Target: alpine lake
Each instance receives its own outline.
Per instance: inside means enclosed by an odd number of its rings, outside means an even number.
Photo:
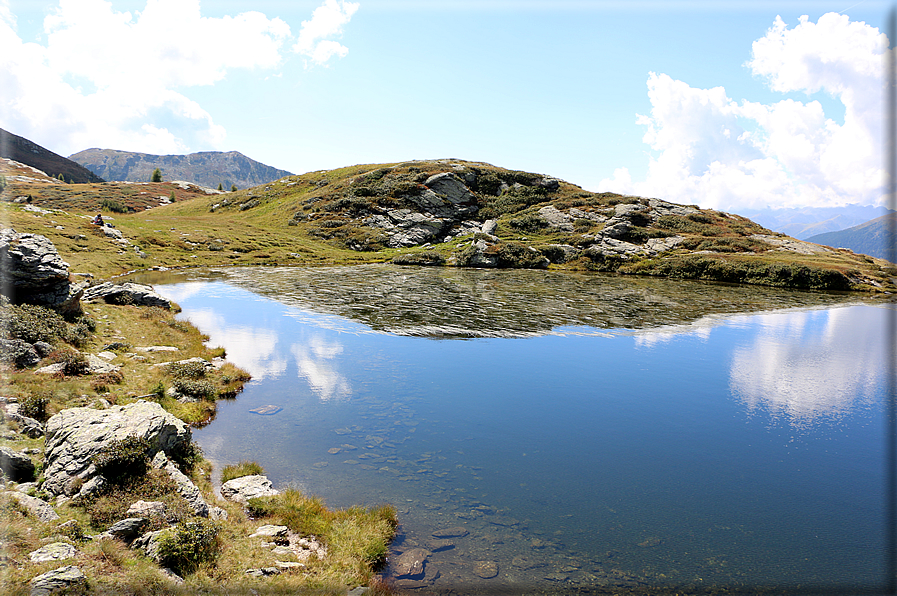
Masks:
[[[182,313],[254,378],[235,399],[220,402],[216,418],[193,435],[217,469],[244,460],[258,461],[276,487],[294,486],[334,507],[388,503],[396,506],[401,524],[389,560],[414,547],[429,550],[423,577],[395,579],[391,565],[383,571],[399,589],[445,594],[542,593],[874,593],[886,584],[888,397],[893,364],[888,331],[895,303],[857,295],[566,272],[369,266],[232,268],[139,276],[182,307]]]

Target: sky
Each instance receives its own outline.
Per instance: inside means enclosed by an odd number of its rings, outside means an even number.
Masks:
[[[884,205],[882,164],[883,64],[888,42],[884,29],[892,3],[874,0],[790,1],[411,0],[0,0],[0,127],[65,156],[93,147],[162,154],[234,150],[269,165],[298,173],[358,164],[455,157],[554,176],[593,191],[623,192],[730,211],[769,207]]]

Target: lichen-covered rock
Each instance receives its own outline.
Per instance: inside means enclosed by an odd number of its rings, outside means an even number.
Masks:
[[[117,406],[104,410],[82,407],[63,410],[49,419],[46,429],[47,435],[45,447],[46,458],[44,490],[55,495],[62,494],[68,482],[76,476],[86,481],[98,474],[92,460],[111,442],[133,436],[149,441],[151,457],[160,451],[170,453],[191,440],[191,431],[187,425],[163,409],[159,404],[142,400],[125,406]]]
[[[59,592],[65,590],[73,590],[86,584],[86,578],[79,568],[72,566],[61,567],[40,575],[32,579],[30,583],[31,587],[30,596],[47,596],[55,592]]]
[[[34,563],[65,560],[74,557],[76,553],[75,547],[67,543],[61,542],[56,542],[47,545],[29,554],[30,561]]]
[[[141,306],[155,306],[167,309],[171,307],[171,302],[154,291],[151,286],[129,282],[118,284],[114,284],[110,282],[106,282],[88,288],[84,291],[83,300],[87,302],[101,300],[113,304],[131,304]]]
[[[43,522],[48,522],[58,520],[59,516],[52,507],[46,502],[40,499],[15,491],[7,491],[5,494],[15,500],[32,515]]]
[[[279,490],[273,489],[271,481],[266,477],[262,475],[251,475],[233,479],[223,484],[221,488],[221,493],[224,498],[233,501],[245,504],[248,499],[267,496],[273,496],[279,494]]]
[[[29,456],[4,446],[0,446],[0,468],[7,479],[12,480],[17,482],[33,480],[35,469],[34,465]]]
[[[136,537],[147,524],[148,520],[142,517],[131,517],[116,522],[106,530],[106,534],[123,541],[129,542]]]

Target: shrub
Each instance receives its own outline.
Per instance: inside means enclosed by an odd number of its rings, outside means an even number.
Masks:
[[[50,398],[49,394],[43,393],[38,393],[24,398],[19,401],[19,413],[24,416],[35,419],[43,423],[47,421],[49,417],[47,410],[47,406],[50,402]]]
[[[487,249],[485,253],[497,256],[499,267],[522,268],[539,268],[545,266],[545,259],[543,255],[536,250],[522,244],[514,242],[503,242],[492,246]]]
[[[166,515],[151,518],[147,531],[156,530],[179,522],[192,516],[193,512],[189,505],[177,491],[177,486],[168,473],[162,470],[149,469],[144,476],[132,478],[128,483],[110,485],[100,494],[93,495],[82,500],[81,504],[89,516],[91,525],[99,530],[105,530],[113,523],[127,517],[126,513],[131,504],[138,500],[153,501],[160,501],[166,504]]]
[[[223,483],[236,478],[253,475],[264,475],[264,470],[261,465],[255,462],[247,461],[242,461],[237,464],[233,464],[223,467],[221,482]]]
[[[214,399],[217,395],[217,390],[213,384],[206,380],[179,379],[175,379],[171,386],[179,393],[196,398]]]
[[[193,441],[181,443],[170,453],[171,459],[184,471],[188,473],[192,471],[196,466],[202,463],[203,459],[203,453],[200,447]]]
[[[487,218],[496,218],[502,215],[515,213],[524,209],[530,206],[547,200],[547,190],[538,186],[532,187],[524,186],[510,188],[497,197],[488,199],[486,205],[480,212],[480,216]]]
[[[244,211],[256,207],[261,203],[256,199],[252,199],[239,205],[239,210]]]
[[[423,251],[419,252],[406,253],[398,255],[391,260],[392,264],[405,265],[437,266],[442,264],[446,261],[440,254],[432,251]]]
[[[0,329],[4,330],[7,337],[22,340],[32,344],[39,341],[50,342],[65,335],[66,331],[66,323],[62,316],[52,310],[42,306],[26,304],[8,306],[0,310]]]
[[[192,519],[187,521],[180,522],[177,526],[160,538],[158,551],[162,564],[172,569],[177,573],[182,575],[191,572],[204,563],[213,562],[217,556],[219,548],[218,535],[221,527],[215,522],[203,519]]]
[[[92,389],[98,393],[103,393],[108,391],[109,385],[119,384],[123,381],[124,377],[122,373],[117,371],[106,373],[94,375],[90,383]]]
[[[206,367],[204,363],[196,361],[191,362],[172,362],[166,366],[166,372],[173,377],[183,379],[198,379],[204,377],[206,373]]]
[[[80,376],[88,373],[90,369],[89,363],[83,353],[67,348],[53,351],[47,356],[53,363],[65,363],[62,372],[65,376]]]
[[[147,439],[132,435],[120,440],[114,440],[108,443],[92,460],[99,473],[114,483],[122,483],[127,480],[144,475],[149,467],[149,454],[151,446]]]
[[[156,167],[152,173],[150,182],[162,182],[162,173],[160,169]]]
[[[127,206],[116,200],[107,198],[102,200],[100,205],[101,209],[110,211],[116,213],[127,213],[132,210]]]
[[[532,214],[527,214],[517,218],[512,219],[507,223],[512,227],[518,230],[529,232],[537,232],[549,227],[548,221],[538,215]]]

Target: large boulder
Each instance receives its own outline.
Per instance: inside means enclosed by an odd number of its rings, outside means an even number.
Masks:
[[[75,310],[79,307],[77,295],[82,289],[69,283],[69,265],[60,256],[51,241],[42,235],[27,233],[18,233],[11,228],[0,229],[0,292],[14,303],[30,303],[68,310]]]
[[[53,570],[40,575],[32,579],[30,583],[31,587],[30,596],[47,596],[52,593],[66,591],[75,591],[86,586],[86,577],[76,566],[65,566]]]
[[[47,437],[45,447],[46,458],[44,490],[55,495],[63,494],[67,486],[76,476],[86,483],[98,474],[92,459],[113,441],[132,436],[148,440],[150,447],[150,457],[161,451],[169,454],[190,441],[191,431],[187,425],[163,409],[159,404],[142,400],[125,406],[117,406],[104,410],[82,407],[63,410],[49,419],[46,428]]]
[[[105,282],[85,289],[82,299],[86,302],[102,300],[107,303],[118,304],[131,304],[141,306],[156,306],[168,309],[171,305],[170,301],[155,292],[151,286],[129,282],[114,284],[110,282]]]

